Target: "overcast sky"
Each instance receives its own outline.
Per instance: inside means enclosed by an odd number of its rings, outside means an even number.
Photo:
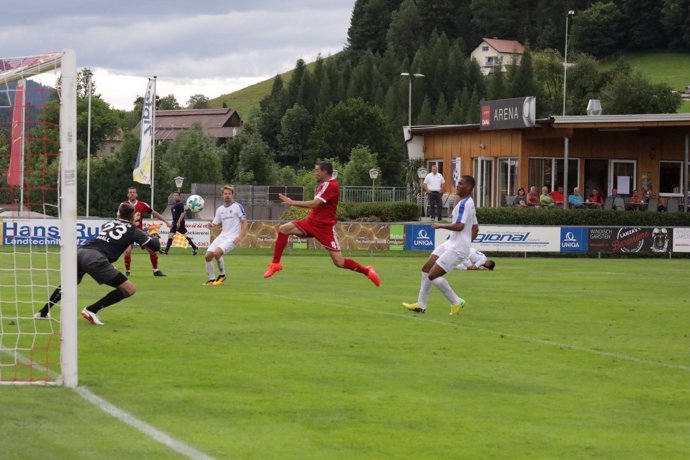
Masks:
[[[157,75],[157,95],[174,94],[180,104],[185,105],[191,95],[202,94],[210,98],[235,91],[293,68],[297,59],[313,61],[319,53],[324,57],[344,49],[355,0],[256,0],[243,2],[231,0],[61,0],[16,0],[3,5],[0,17],[0,56],[15,57],[70,48],[76,50],[78,70],[89,66],[93,71],[98,93],[115,108],[131,110],[136,97],[144,94],[148,76]]]

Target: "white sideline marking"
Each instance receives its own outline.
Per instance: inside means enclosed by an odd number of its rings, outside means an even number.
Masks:
[[[165,433],[119,408],[93,393],[87,387],[78,387],[73,389],[83,398],[106,413],[146,435],[156,441],[189,458],[194,459],[212,460],[213,458],[178,440]]]
[[[526,336],[508,333],[451,322],[446,322],[425,318],[420,315],[404,314],[375,310],[343,304],[339,304],[335,302],[329,301],[329,304],[343,308],[399,318],[429,323],[449,327],[462,328],[479,332],[511,338],[560,348],[564,348],[576,351],[614,358],[619,360],[632,362],[654,366],[690,372],[690,366],[672,364],[664,362],[645,359],[623,354],[566,344],[531,336]],[[266,296],[301,302],[307,302],[320,305],[321,301],[304,298],[296,298],[287,296],[265,293],[261,293]]]
[[[151,425],[135,417],[98,396],[85,387],[78,387],[73,390],[82,397],[103,411],[151,438],[156,441],[193,460],[213,460],[213,458],[205,454],[157,429]],[[42,372],[45,372],[54,379],[58,378],[59,374],[51,369],[46,369],[43,365],[36,365],[34,366]],[[26,364],[32,363],[24,355],[17,354],[17,359]],[[6,349],[2,351],[9,355]]]

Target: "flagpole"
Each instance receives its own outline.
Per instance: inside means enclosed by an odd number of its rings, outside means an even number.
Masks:
[[[91,129],[92,107],[92,75],[88,74],[88,110],[87,133],[87,166],[86,189],[86,217],[89,217],[90,199],[90,167],[91,145]]]
[[[151,208],[155,210],[154,203],[154,194],[155,190],[154,186],[155,166],[155,161],[156,131],[155,127],[156,111],[156,82],[157,76],[153,75],[153,84],[152,107],[152,147],[151,170],[150,174],[151,180]]]

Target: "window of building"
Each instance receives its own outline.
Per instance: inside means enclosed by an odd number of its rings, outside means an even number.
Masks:
[[[551,192],[561,186],[564,186],[564,160],[561,158],[529,158],[528,167],[528,184],[525,185],[526,189],[532,185],[536,186],[539,193],[542,186],[546,185]],[[570,193],[579,183],[579,159],[568,159],[568,191],[563,192]]]
[[[611,176],[609,179],[609,188],[616,187],[618,195],[629,195],[636,187],[636,161],[632,160],[611,160],[610,171]],[[610,189],[607,193],[611,192]]]
[[[501,201],[505,200],[505,197],[509,195],[515,195],[518,189],[521,185],[517,183],[518,167],[518,158],[499,158],[498,162],[499,174],[498,194]],[[513,203],[505,203],[509,205]]]
[[[481,52],[488,52],[489,50],[489,46],[487,45],[483,45],[481,50],[483,51]]]
[[[473,160],[473,167],[476,184],[475,189],[475,202],[477,207],[488,207],[494,205],[494,171],[494,164],[495,158],[485,158],[480,157]]]
[[[443,160],[438,159],[434,159],[432,160],[427,160],[427,164],[426,167],[429,172],[431,172],[433,166],[436,165],[438,168],[438,173],[442,175],[444,174],[443,165]]]
[[[659,176],[660,178],[659,193],[680,193],[682,182],[682,168],[683,164],[682,162],[660,161],[660,172]]]

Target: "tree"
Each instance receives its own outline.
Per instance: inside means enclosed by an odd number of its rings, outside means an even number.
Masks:
[[[291,163],[297,162],[301,164],[303,159],[303,154],[306,148],[308,138],[313,126],[313,119],[308,110],[296,103],[292,108],[288,109],[281,120],[281,131],[278,137],[280,145],[280,154]]]
[[[187,108],[194,109],[204,109],[209,108],[209,104],[210,102],[209,98],[202,94],[191,95],[187,103]]]
[[[427,73],[430,75],[427,86],[427,91],[432,101],[437,101],[441,94],[446,94],[446,99],[453,96],[446,92],[448,82],[455,78],[449,71],[449,64],[448,57],[452,54],[450,53],[451,45],[444,32],[440,34],[434,31],[429,40],[429,57],[428,62],[431,66]]]
[[[91,181],[98,186],[92,186],[90,192],[90,214],[96,216],[113,216],[117,209],[118,203],[126,198],[126,190],[132,183],[132,171],[139,148],[140,141],[136,135],[129,131],[125,131],[122,144],[115,155],[94,159],[91,163]],[[172,178],[178,174],[172,174],[169,162],[157,159],[154,165],[156,183],[154,205],[157,210],[164,208],[168,196],[174,186]],[[140,199],[151,203],[150,187],[142,185],[138,187]],[[79,182],[84,184],[86,172],[85,160],[81,160],[78,168]],[[85,194],[79,193],[78,198],[78,204],[80,212],[85,211]]]
[[[621,0],[620,7],[625,21],[624,28],[627,32],[627,48],[633,50],[647,50],[659,47],[665,39],[664,33],[664,29],[661,23],[661,12],[664,0]]]
[[[432,124],[433,120],[433,114],[432,107],[430,99],[427,94],[424,98],[419,114],[417,115],[416,119],[412,119],[414,124],[423,125],[427,125]]]
[[[462,113],[462,117],[460,123],[464,124],[469,123],[471,118],[470,111],[470,102],[471,104],[470,98],[471,96],[469,88],[465,86],[461,93],[459,103]]]
[[[365,51],[363,57],[359,63],[353,70],[348,91],[348,95],[354,97],[359,97],[370,103],[374,103],[374,83],[378,77],[378,70],[376,66],[376,59],[372,51]]]
[[[449,110],[447,102],[443,93],[442,92],[437,103],[435,112],[432,119],[434,124],[442,125],[448,123],[449,114]]]
[[[481,71],[479,64],[476,60],[467,58],[465,62],[466,67],[465,72],[466,77],[465,82],[465,86],[470,91],[475,90],[480,99],[486,97],[486,86],[485,79]]]
[[[539,86],[539,93],[541,97],[537,100],[538,108],[537,112],[547,114],[562,113],[563,81],[563,59],[559,51],[552,49],[548,49],[543,51],[534,53],[533,58],[535,80]]]
[[[268,96],[261,100],[259,107],[259,112],[256,118],[256,127],[257,131],[269,148],[270,151],[276,152],[280,148],[278,136],[281,131],[281,120],[287,108],[287,103],[288,97],[286,91],[283,86],[283,81],[279,74],[274,79],[271,92]]]
[[[675,113],[680,105],[680,95],[673,92],[671,87],[664,83],[653,84],[640,73],[631,71],[629,67],[619,65],[617,73],[613,71],[611,80],[604,86],[601,92],[601,101],[603,110],[610,114],[634,114],[657,113]]]
[[[180,105],[173,94],[170,94],[166,96],[161,98],[157,96],[156,97],[157,100],[156,105],[157,110],[177,110],[182,109]]]
[[[241,134],[228,140],[225,146],[225,151],[221,153],[222,171],[222,175],[223,179],[229,182],[235,182],[238,177],[239,161],[241,152],[248,140],[252,127],[245,124],[245,128]]]
[[[550,48],[554,48],[560,50],[564,49],[564,41],[565,37],[564,30],[567,15],[567,11],[578,7],[568,2],[555,2],[552,0],[537,0],[533,13],[534,29],[535,34],[530,37],[530,42],[536,50],[542,50]]]
[[[377,154],[371,151],[369,147],[358,145],[351,150],[350,155],[350,160],[344,165],[342,184],[350,186],[364,186],[372,184],[369,175],[369,170],[378,167],[377,162]]]
[[[348,30],[348,49],[359,51],[370,50],[376,53],[383,53],[386,48],[386,33],[391,20],[391,15],[392,11],[385,0],[357,0],[353,10],[350,26]]]
[[[309,140],[309,145],[304,165],[308,166],[314,164],[318,158],[331,157],[340,162],[348,162],[351,149],[359,145],[367,146],[373,151],[378,153],[378,159],[382,171],[383,181],[390,184],[397,184],[400,177],[402,158],[404,151],[396,148],[392,129],[380,108],[366,103],[360,98],[343,101],[327,109],[317,120]]]
[[[222,177],[222,169],[221,154],[215,143],[215,139],[205,135],[200,125],[195,123],[192,128],[179,134],[168,146],[165,156],[173,166],[175,173],[184,177],[187,183],[201,182],[214,183],[219,182]]]
[[[251,133],[248,138],[247,142],[242,149],[240,153],[238,168],[238,179],[241,183],[257,185],[270,185],[273,179],[272,174],[275,167],[275,163],[269,154],[269,150],[267,145],[257,133]]]
[[[604,82],[599,70],[599,65],[594,57],[587,55],[575,55],[573,61],[574,65],[568,70],[567,93],[567,114],[572,115],[585,114],[587,105],[589,100],[598,98],[598,95]]]
[[[306,72],[306,62],[302,59],[298,59],[287,87],[287,99],[285,102],[285,109],[298,101],[300,88],[302,84],[302,80]],[[274,83],[274,89],[275,87],[275,81]],[[273,89],[272,94],[273,96]]]
[[[516,69],[513,80],[511,82],[511,96],[515,97],[538,96],[537,86],[534,78],[534,74],[532,62],[532,57],[530,51],[526,50],[519,64]]]
[[[467,122],[472,124],[479,123],[480,115],[480,96],[477,87],[474,87],[471,93],[467,110]]]
[[[665,29],[668,39],[668,43],[671,48],[688,50],[690,47],[690,0],[665,0],[661,14],[661,22]]]
[[[511,0],[472,0],[470,6],[472,17],[472,23],[479,35],[477,38],[486,37],[515,38],[517,29],[516,13]]]
[[[459,97],[456,97],[453,103],[449,117],[448,122],[451,124],[462,124],[464,120],[463,117],[463,113]]]
[[[599,57],[606,56],[623,47],[624,43],[625,33],[623,28],[624,20],[623,14],[614,2],[597,2],[574,18],[572,26],[572,48]]]
[[[417,0],[417,5],[419,12],[423,30],[422,29],[423,36],[429,37],[435,29],[440,34],[450,37],[457,37],[460,31],[458,18],[468,13],[467,1],[447,0]]]
[[[387,49],[394,54],[397,58],[401,60],[405,58],[412,59],[424,40],[422,21],[416,4],[414,0],[404,0],[397,11],[393,12],[390,25],[386,35]]]
[[[488,99],[495,100],[504,99],[508,97],[509,90],[506,83],[505,79],[504,74],[499,68],[488,77]]]
[[[92,96],[97,94],[96,85],[95,81],[93,77],[93,73],[90,68],[85,67],[81,71],[77,73],[77,97],[88,97],[88,92],[89,80],[91,80],[91,92]]]
[[[111,137],[117,132],[119,125],[118,117],[114,110],[98,95],[91,98],[91,152],[94,156],[104,141]],[[88,104],[88,97],[77,97],[77,151],[79,159],[86,158],[87,152],[88,128],[89,119]]]

